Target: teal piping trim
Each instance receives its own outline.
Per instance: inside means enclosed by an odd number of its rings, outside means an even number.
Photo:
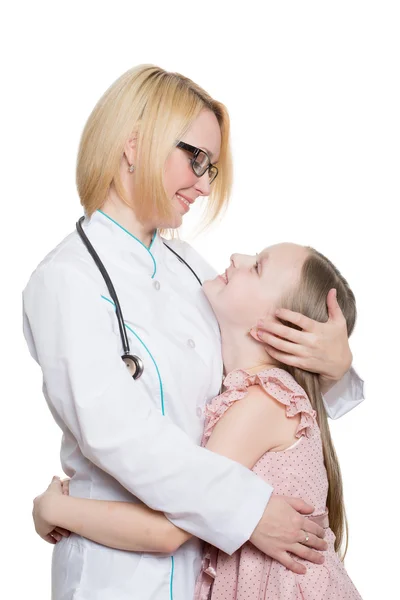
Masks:
[[[157,233],[157,229],[154,233],[154,234],[149,247],[149,251],[150,251],[155,240]]]
[[[170,585],[170,600],[173,600],[173,585],[174,567],[174,556],[171,556],[171,566]]]
[[[162,415],[165,416],[164,403],[164,398],[162,381],[160,373],[156,362],[150,351],[146,345],[137,334],[133,331],[131,327],[124,323],[125,327],[135,336],[145,349],[149,355],[156,369],[157,374],[159,382],[160,389],[161,407]],[[171,562],[170,585],[170,600],[173,600],[173,588],[174,566],[174,556],[171,556]],[[105,300],[111,304],[115,307],[115,303],[111,300],[101,294],[101,298]]]
[[[137,241],[149,254],[153,262],[154,267],[154,271],[151,277],[153,279],[156,273],[157,268],[155,259],[153,255],[150,251],[156,236],[157,231],[155,233],[152,240],[149,248],[146,247],[142,242],[142,241],[132,234],[126,229],[108,215],[101,210],[99,208],[98,211],[100,213],[116,225],[131,237]]]
[[[155,367],[157,374],[159,382],[160,389],[161,409],[162,415],[165,416],[164,403],[164,399],[163,386],[161,376],[156,362],[150,351],[146,345],[136,333],[124,322],[125,327],[135,336],[145,349],[149,355]],[[111,304],[115,307],[114,302],[105,296],[101,295],[102,298]]]

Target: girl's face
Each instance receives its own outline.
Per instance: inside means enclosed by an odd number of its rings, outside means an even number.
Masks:
[[[191,153],[180,148],[175,148],[171,153],[166,162],[164,176],[164,185],[168,196],[171,200],[174,208],[174,223],[167,227],[177,227],[181,225],[183,216],[189,211],[191,206],[199,196],[209,196],[210,192],[209,174],[207,170],[202,177],[197,177],[193,171],[190,162],[193,157]],[[180,141],[204,150],[208,155],[213,165],[217,162],[219,158],[221,143],[221,133],[218,121],[214,113],[208,110],[203,110]]]
[[[256,325],[258,319],[268,315],[273,315],[284,295],[294,289],[300,280],[301,270],[308,253],[305,247],[289,243],[282,243],[267,248],[257,255],[249,255],[233,254],[231,258],[231,264],[224,274],[204,283],[203,289],[218,319],[221,326],[233,326],[247,331]]]

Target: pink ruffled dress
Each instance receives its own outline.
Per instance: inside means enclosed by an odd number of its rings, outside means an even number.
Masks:
[[[312,518],[327,529],[325,538],[329,545],[323,566],[297,559],[307,565],[306,575],[297,575],[261,552],[249,542],[231,556],[206,543],[204,550],[202,569],[196,585],[195,600],[360,600],[361,598],[334,549],[335,535],[329,527],[326,509],[328,482],[324,463],[321,437],[315,413],[305,392],[288,372],[275,368],[252,375],[243,370],[232,371],[224,380],[226,391],[207,404],[203,446],[207,442],[216,424],[233,403],[245,398],[249,386],[258,384],[272,397],[286,406],[287,418],[300,414],[300,422],[296,433],[297,441],[289,448],[283,451],[265,453],[253,468],[254,472],[273,486],[275,494],[301,498],[315,507]]]

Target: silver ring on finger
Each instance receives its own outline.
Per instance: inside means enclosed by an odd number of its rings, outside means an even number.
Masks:
[[[305,539],[303,543],[304,544],[308,543],[308,542],[310,538],[307,532],[305,532]]]

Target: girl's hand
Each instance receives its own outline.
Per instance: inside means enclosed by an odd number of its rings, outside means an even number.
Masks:
[[[69,493],[69,480],[65,480],[61,481],[58,477],[53,477],[52,481],[45,492],[34,499],[33,504],[33,510],[32,514],[36,532],[46,541],[54,545],[64,537],[68,537],[70,533],[69,531],[56,526],[56,524],[51,522],[51,517],[49,516],[51,505],[58,497]]]
[[[69,495],[69,483],[70,479],[68,478],[64,478],[66,479],[61,480],[62,494],[65,495]]]
[[[285,326],[277,320],[269,319],[261,320],[250,332],[252,336],[265,344],[267,352],[274,358],[285,364],[320,374],[321,386],[323,392],[340,380],[349,369],[352,363],[352,355],[348,341],[346,321],[336,299],[336,289],[331,289],[327,295],[328,321],[324,323],[317,322],[301,314],[285,309],[276,310],[276,316],[280,319],[294,324],[301,328],[301,331]]]

